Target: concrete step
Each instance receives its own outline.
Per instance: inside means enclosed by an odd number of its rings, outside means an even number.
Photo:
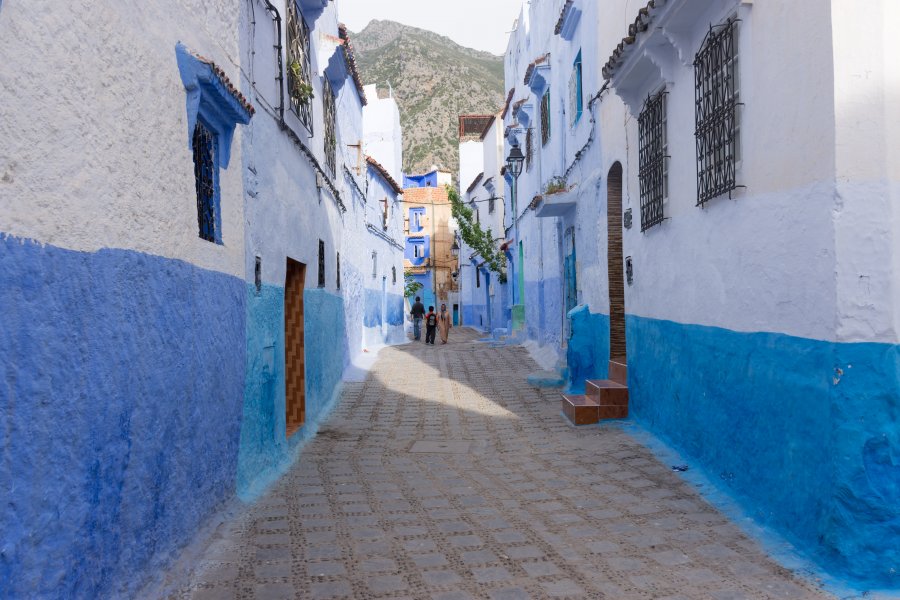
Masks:
[[[628,417],[628,405],[622,406],[599,406],[599,416],[600,420],[617,419],[624,419]]]
[[[599,420],[599,406],[592,400],[583,395],[564,395],[562,397],[562,411],[572,424],[577,425],[596,424]]]
[[[623,385],[627,385],[627,365],[625,357],[621,358],[614,358],[609,361],[609,370],[608,372],[610,380],[619,383]]]
[[[600,406],[628,406],[628,386],[609,380],[588,380],[585,384],[585,395],[591,399]]]

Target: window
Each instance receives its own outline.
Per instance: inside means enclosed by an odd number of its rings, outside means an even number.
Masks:
[[[540,113],[541,125],[542,145],[546,145],[550,139],[551,133],[550,97],[550,91],[548,87],[541,99]]]
[[[533,128],[529,127],[526,134],[526,140],[525,163],[526,171],[530,171],[531,166],[533,161],[534,145],[533,140]]]
[[[291,110],[295,113],[306,128],[312,133],[311,101],[313,94],[310,74],[311,70],[310,61],[310,32],[297,4],[297,0],[288,0],[287,13],[287,70],[288,92]]]
[[[392,266],[392,284],[396,284],[397,282],[397,273],[396,266]]]
[[[425,246],[423,240],[415,240],[412,242],[413,256],[415,258],[425,258]]]
[[[371,257],[372,255],[372,276],[373,278],[377,277],[377,251],[373,251]]]
[[[386,197],[382,200],[383,206],[383,211],[382,215],[383,223],[383,230],[388,230],[389,212],[389,205],[388,198]]]
[[[493,193],[490,198],[488,200],[488,204],[489,214],[493,213],[495,209],[495,197]]]
[[[203,239],[214,243],[220,241],[217,230],[217,223],[219,219],[217,203],[218,197],[218,170],[216,162],[217,150],[216,146],[217,138],[199,118],[195,126],[192,143],[199,230],[199,237]]]
[[[341,289],[341,282],[340,259],[340,254],[338,251],[336,254],[336,289],[339,290]]]
[[[319,240],[318,245],[318,287],[325,287],[325,243],[323,240]]]
[[[422,231],[424,227],[424,220],[425,208],[421,207],[409,208],[409,232],[415,232]]]
[[[648,97],[639,116],[639,168],[641,219],[641,230],[645,231],[651,227],[664,221],[664,201],[667,196],[667,139],[666,92],[662,90],[655,95]]]
[[[323,81],[323,108],[324,130],[324,145],[325,163],[333,177],[336,173],[336,146],[335,99],[331,85],[327,77]]]
[[[711,199],[738,188],[736,181],[736,164],[739,157],[739,134],[738,111],[739,100],[737,46],[737,20],[732,18],[722,25],[711,27],[694,59],[695,81],[695,103],[697,178],[697,205],[702,206]]]
[[[260,256],[255,256],[254,281],[255,285],[256,295],[260,295],[261,291],[262,281],[261,258]]]
[[[476,287],[479,288],[481,287],[481,283],[480,270],[476,264],[475,268],[476,274]]]
[[[582,55],[580,49],[573,65],[573,69],[570,77],[569,88],[570,97],[569,100],[569,107],[571,118],[570,125],[574,126],[578,122],[582,115],[583,111],[582,63]]]

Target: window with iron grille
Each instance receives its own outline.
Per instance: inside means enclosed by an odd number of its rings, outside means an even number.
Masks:
[[[392,266],[392,284],[396,284],[397,282],[397,273],[396,266]]]
[[[221,241],[217,231],[218,166],[216,161],[217,151],[217,136],[198,118],[194,131],[192,143],[199,230],[199,238],[215,243]]]
[[[526,142],[525,163],[526,171],[530,171],[531,166],[533,161],[534,145],[533,140],[533,128],[529,127],[526,134]]]
[[[550,139],[551,133],[550,95],[549,87],[542,96],[540,110],[541,125],[542,145],[546,145]]]
[[[389,206],[388,199],[385,197],[382,202],[383,204],[383,211],[382,215],[383,223],[383,230],[387,230],[389,221]]]
[[[325,243],[323,240],[319,240],[318,253],[318,287],[325,287],[326,276],[325,273]]]
[[[481,287],[481,283],[480,270],[476,264],[475,268],[476,274],[476,287],[479,288]]]
[[[335,98],[329,81],[325,77],[323,85],[323,108],[324,130],[324,144],[325,162],[332,176],[336,175],[336,121]]]
[[[736,178],[736,164],[739,158],[739,133],[738,112],[739,100],[737,46],[737,20],[732,18],[722,25],[711,27],[694,59],[695,81],[695,104],[697,176],[697,205],[702,206],[711,199],[738,188]]]
[[[492,194],[490,198],[488,200],[488,204],[489,214],[493,213],[495,209],[495,198],[493,194]]]
[[[313,95],[312,88],[310,54],[310,34],[309,29],[301,13],[296,0],[287,0],[287,75],[289,100],[291,109],[307,129],[312,133],[312,126],[311,103]]]
[[[664,221],[664,201],[667,195],[667,141],[666,92],[663,90],[652,96],[648,97],[639,116],[639,171],[641,218],[641,230],[645,231],[651,227]]]
[[[336,254],[336,289],[341,290],[341,282],[340,259],[340,254],[338,251]]]

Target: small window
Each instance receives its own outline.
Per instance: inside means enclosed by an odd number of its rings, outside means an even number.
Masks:
[[[214,243],[220,241],[217,230],[217,224],[219,220],[217,203],[218,197],[218,167],[216,161],[217,151],[216,147],[217,138],[202,120],[198,119],[195,128],[193,138],[193,156],[199,230],[199,237],[203,239]]]
[[[573,65],[572,73],[570,77],[569,88],[570,95],[569,104],[569,108],[571,119],[571,125],[574,126],[582,116],[583,110],[582,66],[582,55],[580,49]]]
[[[387,197],[385,197],[382,202],[383,204],[383,211],[382,215],[383,223],[383,230],[387,230],[389,221],[389,202]]]
[[[477,266],[475,266],[476,276],[476,287],[479,288],[481,287],[481,283],[480,270]]]
[[[697,178],[697,205],[701,206],[714,198],[737,188],[737,163],[740,158],[739,90],[737,41],[738,21],[732,18],[722,25],[711,27],[694,59],[695,85],[695,106]]]
[[[413,250],[413,254],[414,258],[425,258],[425,253],[424,251],[425,247],[423,241],[417,241],[412,243]]]
[[[397,282],[397,273],[396,266],[392,266],[392,284],[396,284]]]
[[[288,92],[291,109],[307,129],[312,133],[312,121],[311,106],[312,92],[310,55],[310,32],[297,4],[297,0],[287,0],[287,63],[286,67],[287,73]]]
[[[325,287],[325,243],[323,240],[319,240],[318,251],[318,285],[320,288]]]
[[[377,251],[373,251],[371,257],[372,255],[372,276],[373,278],[377,277]]]
[[[424,218],[425,208],[421,207],[409,208],[409,232],[420,232],[424,227]]]
[[[666,91],[662,90],[653,96],[648,97],[639,116],[639,169],[641,220],[641,230],[645,231],[651,227],[664,221],[664,202],[667,195],[667,142]]]
[[[534,148],[533,133],[533,127],[528,127],[526,135],[526,142],[525,163],[526,171],[530,171],[532,165],[533,159]]]
[[[493,213],[495,209],[495,196],[492,194],[490,198],[488,200],[488,205],[489,213]]]
[[[340,254],[338,251],[336,254],[336,289],[339,290],[341,289],[341,281],[340,258]]]
[[[261,259],[260,255],[255,257],[254,279],[256,295],[260,295],[261,291],[262,280],[261,263]]]
[[[549,141],[551,136],[551,118],[550,109],[551,105],[550,100],[550,90],[548,87],[541,99],[540,113],[541,125],[542,145],[546,145]]]
[[[336,118],[335,97],[330,83],[327,77],[323,81],[323,109],[324,131],[324,145],[325,163],[332,177],[336,175]]]

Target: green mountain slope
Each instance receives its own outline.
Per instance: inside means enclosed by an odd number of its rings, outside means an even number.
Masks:
[[[408,173],[425,172],[434,164],[444,167],[456,175],[458,171],[458,115],[469,113],[491,114],[500,110],[504,101],[502,57],[462,47],[445,37],[431,32],[390,21],[373,20],[363,31],[351,36],[362,79],[366,84],[378,83],[380,93],[390,85],[399,106],[404,139],[403,168]]]

